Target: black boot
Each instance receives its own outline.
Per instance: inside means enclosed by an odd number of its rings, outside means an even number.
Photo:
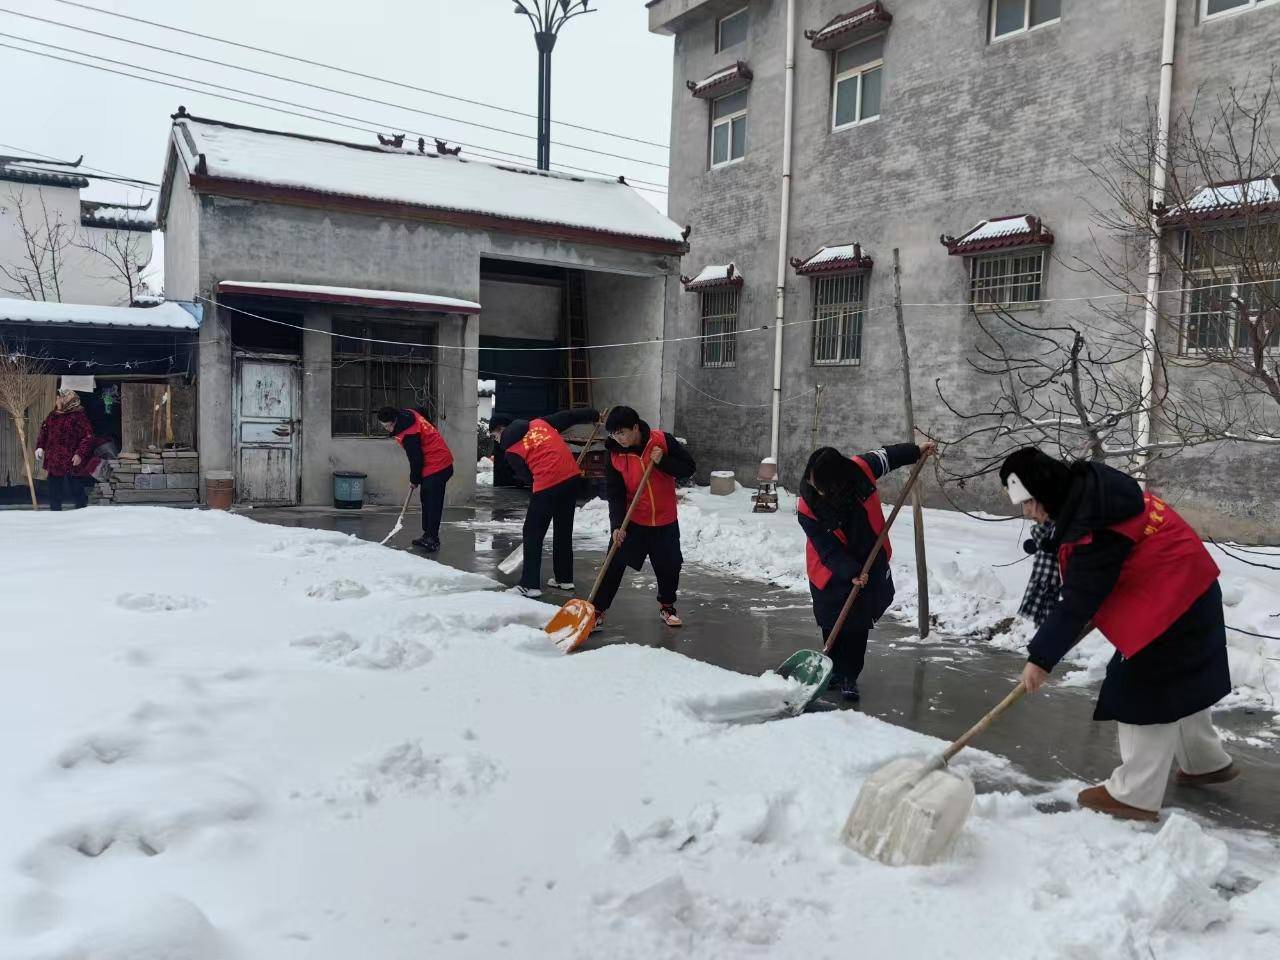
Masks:
[[[431,541],[424,535],[421,537],[417,538],[412,541],[412,546],[431,553],[432,547],[430,546]]]
[[[839,688],[842,697],[851,702],[858,702],[860,699],[860,692],[856,680],[846,678],[840,681]]]

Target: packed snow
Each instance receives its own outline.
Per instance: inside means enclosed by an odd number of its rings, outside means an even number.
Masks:
[[[1022,216],[985,220],[976,225],[959,239],[961,243],[973,243],[986,240],[997,239],[1024,233],[1029,233],[1035,228],[1031,217],[1022,214]]]
[[[1068,800],[1080,784],[1062,783],[1035,797],[1017,791],[1026,779],[1007,761],[971,750],[955,766],[983,787],[952,862],[931,868],[888,868],[844,849],[836,837],[864,776],[894,756],[938,750],[939,742],[849,710],[749,725],[722,723],[726,710],[794,692],[776,677],[748,678],[663,650],[623,644],[565,657],[541,631],[551,607],[497,591],[494,581],[340,534],[269,526],[226,513],[111,506],[56,513],[0,512],[0,577],[6,585],[5,669],[0,675],[0,734],[4,758],[0,813],[0,956],[36,960],[194,960],[519,957],[702,958],[865,956],[1183,958],[1280,955],[1280,882],[1273,843],[1259,836],[1207,827],[1173,810],[1154,828],[1076,810],[1044,814],[1037,805]],[[685,509],[692,530],[736,526],[725,508],[696,500]]]

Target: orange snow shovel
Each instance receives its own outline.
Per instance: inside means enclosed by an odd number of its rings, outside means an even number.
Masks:
[[[565,652],[573,652],[582,644],[590,633],[596,618],[596,610],[593,602],[602,583],[604,576],[620,547],[633,514],[648,485],[649,478],[654,466],[661,457],[661,451],[655,449],[646,467],[618,532],[623,535],[615,538],[601,566],[587,599],[571,598],[557,612],[544,629],[558,644],[566,643]]]
[[[876,540],[870,553],[863,565],[852,590],[843,607],[833,628],[828,634],[824,644],[823,653],[830,654],[837,638],[865,582],[861,582],[869,573],[885,542],[888,538],[891,527],[902,507],[909,499],[913,488],[929,455],[920,458],[914,466],[904,487],[899,502],[895,505]]]

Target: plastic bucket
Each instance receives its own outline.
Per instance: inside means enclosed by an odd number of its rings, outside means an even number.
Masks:
[[[205,503],[210,509],[227,510],[231,508],[234,499],[235,483],[233,474],[228,471],[206,471],[205,476]]]
[[[365,473],[353,471],[336,471],[332,474],[333,480],[333,500],[335,508],[344,509],[360,509],[363,504]]]

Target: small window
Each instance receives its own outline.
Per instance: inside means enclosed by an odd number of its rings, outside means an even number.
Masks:
[[[702,367],[725,367],[734,366],[736,362],[736,336],[739,290],[736,286],[702,291],[701,295]]]
[[[991,40],[998,40],[1060,21],[1062,0],[991,0]],[[1205,0],[1211,4],[1216,0]]]
[[[1270,5],[1276,0],[1202,0],[1202,18],[1206,19],[1223,14],[1238,12],[1257,7]]]
[[[1040,301],[1044,274],[1045,251],[1041,249],[1009,254],[980,255],[971,258],[970,304],[979,307],[1014,306]]]
[[[856,365],[860,363],[862,326],[865,312],[865,273],[852,273],[814,279],[813,287],[814,299],[812,364],[817,365]]]
[[[747,126],[747,91],[743,90],[734,94],[712,101],[711,152],[711,167],[725,165],[742,159],[745,153]]]
[[[748,8],[743,8],[716,21],[716,51],[720,52],[743,42],[747,39],[748,21]]]
[[[884,37],[880,36],[851,46],[837,52],[834,59],[833,128],[837,130],[877,118],[880,113],[882,86]]]
[[[363,319],[334,319],[332,359],[332,410],[331,431],[334,436],[385,436],[373,413],[381,406],[421,407],[431,412],[435,410],[435,328],[433,324],[381,322]]]

